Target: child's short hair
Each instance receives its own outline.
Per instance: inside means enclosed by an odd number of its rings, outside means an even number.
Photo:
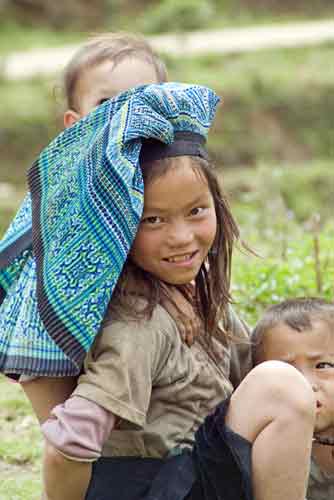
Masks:
[[[167,82],[167,70],[165,64],[153,50],[149,43],[142,37],[138,35],[124,32],[118,33],[105,33],[93,37],[77,51],[67,65],[64,71],[63,82],[64,91],[68,108],[75,109],[75,93],[77,81],[84,70],[107,60],[113,61],[116,64],[128,56],[135,56],[147,62],[153,66],[156,72],[158,83]]]
[[[257,324],[252,334],[253,354],[255,362],[258,357],[259,349],[263,339],[267,332],[279,324],[285,324],[295,331],[300,332],[312,329],[312,325],[315,320],[324,320],[334,328],[334,303],[320,298],[312,297],[300,297],[302,298],[289,299],[282,302],[271,306],[265,311],[263,316]]]

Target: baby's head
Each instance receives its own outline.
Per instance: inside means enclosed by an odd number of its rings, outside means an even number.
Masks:
[[[318,298],[298,298],[285,301],[279,304],[269,307],[262,318],[258,323],[253,333],[254,357],[255,364],[270,360],[279,360],[289,363],[301,372],[311,384],[315,394],[317,409],[317,414],[315,430],[317,434],[333,435],[334,431],[334,304]]]
[[[154,52],[146,40],[134,34],[122,33],[109,33],[92,38],[77,51],[65,68],[63,84],[68,108],[64,115],[64,124],[67,128],[106,100],[128,89],[136,86],[167,81],[167,72],[164,63]]]

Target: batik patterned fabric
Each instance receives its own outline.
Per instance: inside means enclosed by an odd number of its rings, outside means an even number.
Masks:
[[[173,142],[174,133],[180,131],[194,132],[206,137],[219,100],[213,91],[201,86],[170,83],[138,87],[126,92],[96,108],[93,112],[59,135],[40,155],[29,171],[28,177],[30,192],[0,244],[0,362],[0,370],[8,374],[59,376],[79,374],[85,356],[99,330],[114,288],[126,259],[137,230],[143,207],[143,182],[138,160],[143,139],[153,138],[168,144]]]

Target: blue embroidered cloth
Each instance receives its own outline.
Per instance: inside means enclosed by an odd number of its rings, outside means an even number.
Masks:
[[[31,195],[27,196],[0,244],[0,371],[12,375],[24,373],[29,375],[62,376],[79,374],[85,356],[99,330],[114,289],[136,233],[143,207],[143,182],[138,160],[143,139],[154,138],[168,144],[173,142],[174,132],[187,131],[198,133],[206,137],[219,99],[212,90],[201,86],[171,83],[138,87],[123,93],[100,106],[72,127],[64,131],[44,149],[29,171],[28,178]]]

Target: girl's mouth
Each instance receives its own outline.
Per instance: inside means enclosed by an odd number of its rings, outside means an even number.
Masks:
[[[184,265],[191,262],[194,257],[197,253],[197,251],[194,251],[194,252],[177,255],[166,258],[163,259],[163,260],[173,264],[177,264]]]

